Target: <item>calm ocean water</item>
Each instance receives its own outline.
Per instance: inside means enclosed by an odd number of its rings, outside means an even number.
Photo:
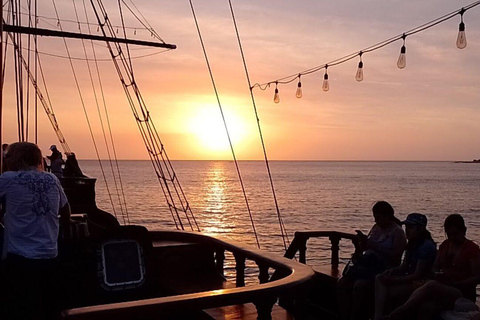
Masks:
[[[394,206],[397,216],[402,220],[409,212],[421,212],[429,217],[429,228],[438,244],[445,239],[442,227],[445,216],[457,212],[464,216],[468,225],[468,236],[480,244],[480,164],[444,162],[325,162],[271,161],[270,165],[281,215],[291,240],[296,230],[339,230],[351,232],[359,228],[366,233],[373,224],[371,207],[378,200],[386,200]],[[212,235],[225,237],[255,246],[255,240],[249,216],[233,161],[172,161],[173,165],[202,232]],[[146,225],[150,229],[174,229],[175,225],[166,206],[162,191],[149,161],[119,161],[121,176],[131,223]],[[272,194],[264,162],[258,161],[240,161],[239,165],[260,243],[262,249],[283,254],[283,244]],[[103,209],[112,212],[112,206],[98,161],[83,161],[79,162],[85,174],[97,178],[97,205]],[[311,265],[328,264],[329,250],[329,240],[309,240],[307,257]],[[111,170],[107,161],[102,161],[109,189],[114,190]],[[345,243],[342,258],[347,260],[350,251],[349,244]],[[118,203],[117,196],[112,197],[113,204]],[[122,216],[117,206],[117,216]]]

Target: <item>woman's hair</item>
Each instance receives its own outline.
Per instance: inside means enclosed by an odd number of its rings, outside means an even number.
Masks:
[[[6,169],[9,171],[30,170],[33,167],[39,169],[43,169],[43,159],[41,151],[36,144],[28,142],[15,142],[17,143],[10,144],[6,156]]]
[[[444,223],[444,227],[445,231],[447,228],[456,228],[465,232],[467,228],[466,228],[464,219],[463,218],[460,214],[451,214],[445,219]]]
[[[397,218],[394,215],[394,210],[392,206],[389,203],[385,201],[377,201],[372,208],[373,213],[376,214],[383,216],[392,220],[399,225],[401,225],[401,221]]]
[[[427,230],[426,227],[422,227],[422,231],[419,237],[416,241],[408,241],[406,247],[407,251],[408,249],[412,249],[421,245],[427,240],[430,240],[435,243],[435,242],[430,232],[430,231]]]

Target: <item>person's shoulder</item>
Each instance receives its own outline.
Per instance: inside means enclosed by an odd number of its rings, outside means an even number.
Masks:
[[[451,240],[447,239],[445,240],[440,244],[439,249],[439,250],[443,250],[447,249],[450,245],[450,241]]]
[[[422,244],[420,249],[432,251],[436,251],[437,246],[436,246],[435,242],[430,239],[426,239]]]
[[[474,242],[471,240],[467,239],[465,245],[465,247],[468,251],[473,252],[476,254],[480,255],[480,249],[478,245]]]

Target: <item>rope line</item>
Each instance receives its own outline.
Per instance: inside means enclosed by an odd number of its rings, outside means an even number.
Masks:
[[[113,204],[113,200],[110,193],[108,184],[100,157],[97,144],[95,138],[90,121],[80,86],[73,62],[73,61],[69,59],[69,62],[72,72],[75,83],[79,96],[90,134],[94,147],[97,158],[107,190],[112,207],[115,217],[117,217],[115,208]],[[69,49],[65,37],[62,37],[66,51],[67,55],[70,56]],[[57,17],[59,17],[57,8],[54,0],[52,0],[53,6]],[[59,22],[59,27],[62,31],[62,26]]]
[[[118,43],[111,43],[107,41],[106,43],[115,69],[118,75],[134,117],[146,121],[135,121],[147,150],[152,150],[148,154],[157,176],[164,177],[168,174],[173,183],[165,183],[165,179],[159,179],[160,185],[176,227],[185,230],[184,224],[189,225],[191,230],[200,230],[181,187],[176,176],[172,177],[173,167],[163,147],[163,145],[153,123],[152,119],[148,117],[149,112],[137,86],[133,72],[130,53],[128,45],[123,46]],[[94,12],[102,33],[105,37],[107,34],[113,38],[117,37],[116,31],[111,24],[106,14],[106,11],[101,0],[97,0],[95,5],[94,0],[90,0]],[[180,211],[183,211],[184,219],[180,215]],[[126,34],[125,29],[123,29],[123,34]],[[176,194],[175,199],[172,193]],[[183,208],[178,211],[179,207]]]
[[[266,148],[261,128],[260,121],[252,88],[250,78],[242,45],[234,12],[231,0],[229,0],[229,4],[233,22],[241,55],[246,77],[250,90],[250,94],[254,111],[256,117],[259,134],[264,155],[265,163],[269,178],[271,190],[272,192],[274,201],[281,234],[285,250],[287,249],[288,236],[283,220],[281,216],[276,195],[273,180],[267,155]]]
[[[223,108],[219,96],[213,74],[208,57],[201,32],[199,26],[192,0],[189,0],[190,5],[199,38],[205,59],[216,98],[223,122],[227,136],[234,161],[237,173],[245,201],[250,220],[255,237],[258,248],[260,248],[260,245],[252,213],[249,204],[244,185],[236,157],[231,139],[226,120],[224,115]]]

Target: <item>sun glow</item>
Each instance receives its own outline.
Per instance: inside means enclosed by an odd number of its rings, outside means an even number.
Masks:
[[[222,151],[226,151],[230,149],[227,135],[221,115],[217,108],[210,106],[206,106],[198,109],[197,113],[193,115],[189,125],[189,129],[196,137],[200,146],[210,151],[214,151],[218,152]],[[234,146],[242,141],[245,137],[245,126],[243,118],[230,111],[225,113],[225,116],[230,137]]]

